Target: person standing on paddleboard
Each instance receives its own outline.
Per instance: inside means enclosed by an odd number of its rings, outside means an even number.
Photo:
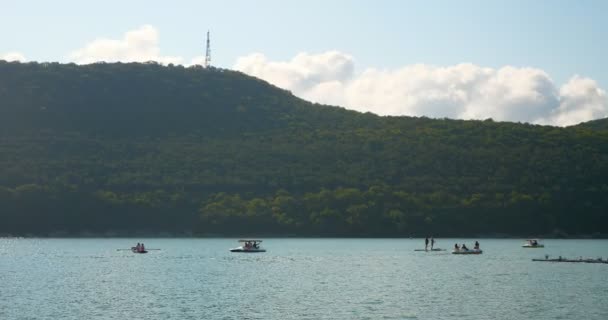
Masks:
[[[427,236],[425,239],[425,250],[427,250],[428,249],[429,239]]]

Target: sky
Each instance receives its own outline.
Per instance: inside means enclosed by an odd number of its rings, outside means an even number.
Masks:
[[[85,63],[100,61],[155,61],[188,65],[202,63],[206,30],[211,32],[212,65],[219,67],[235,69],[263,79],[308,100],[386,115],[403,115],[525,122],[565,126],[608,116],[608,63],[608,43],[604,40],[608,30],[608,1],[518,1],[467,1],[343,0],[173,1],[64,1],[0,0],[0,59],[27,61],[51,61]]]

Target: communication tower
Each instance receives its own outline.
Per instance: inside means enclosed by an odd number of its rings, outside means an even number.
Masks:
[[[211,57],[210,38],[210,33],[208,30],[207,34],[206,45],[206,51],[204,63],[204,67],[206,68],[211,66]]]

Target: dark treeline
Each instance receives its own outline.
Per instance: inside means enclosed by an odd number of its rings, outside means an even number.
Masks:
[[[452,236],[509,234],[516,235],[608,234],[608,133],[606,120],[565,128],[499,122],[377,116],[307,102],[262,81],[231,70],[129,63],[79,65],[50,63],[0,63],[0,234],[128,234],[134,232],[242,235],[251,234],[350,236],[409,236],[421,235]]]

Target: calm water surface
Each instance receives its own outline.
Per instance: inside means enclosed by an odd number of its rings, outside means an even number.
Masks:
[[[413,252],[424,245],[421,239],[267,239],[263,244],[269,252],[258,254],[229,253],[228,249],[237,245],[234,239],[0,239],[0,319],[603,319],[608,319],[608,265],[532,262],[532,258],[546,255],[572,257],[608,257],[608,240],[545,240],[546,249],[523,249],[519,240],[480,240],[484,255],[463,256],[442,252]],[[139,241],[144,241],[147,247],[163,249],[142,255],[116,249],[127,248]],[[472,247],[472,240],[439,239],[436,246],[450,249],[456,241]]]

